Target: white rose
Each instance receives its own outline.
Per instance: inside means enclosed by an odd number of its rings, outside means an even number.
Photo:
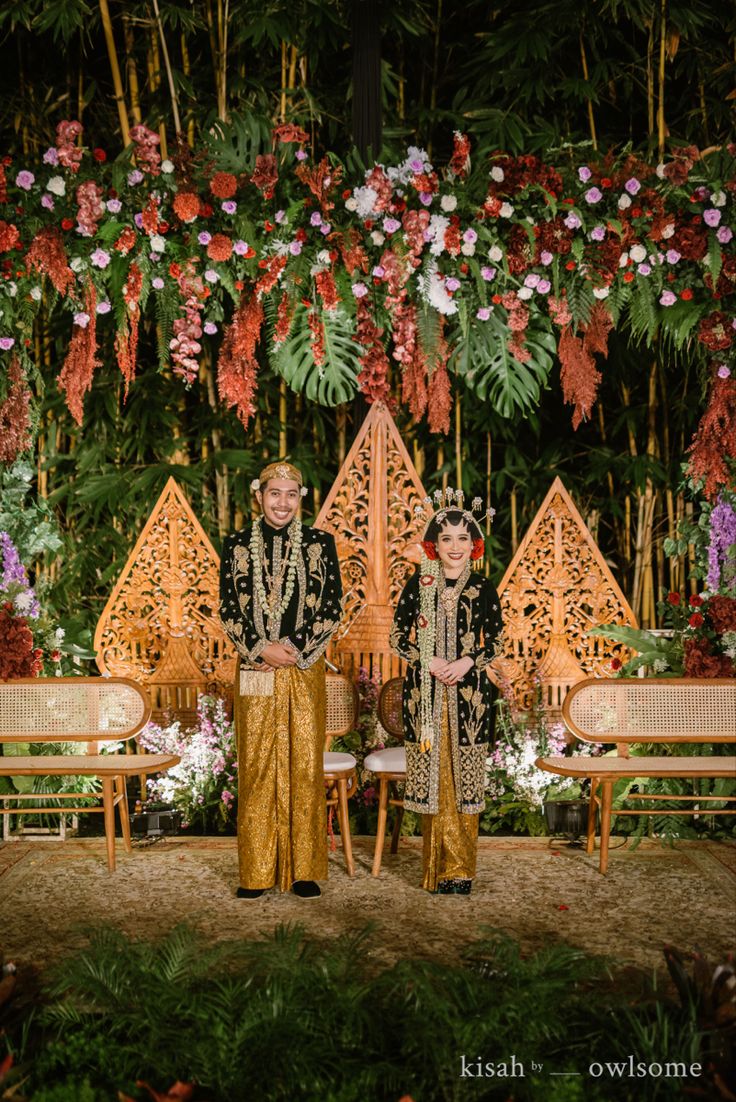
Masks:
[[[725,193],[721,190],[713,193],[710,200],[714,207],[722,207],[726,204],[727,198]]]
[[[593,288],[593,294],[596,299],[601,300],[607,298],[610,292],[608,287]]]
[[[174,164],[170,160],[166,159],[161,162],[161,171],[166,174],[171,174],[174,170]]]
[[[42,295],[41,288],[37,286],[33,286],[30,291],[30,296],[33,300],[37,302],[41,299]]]
[[[622,194],[618,200],[618,208],[622,210],[627,209],[632,205],[631,197],[627,194]]]
[[[503,169],[499,166],[494,166],[490,171],[490,175],[493,180],[500,183],[504,180],[505,176]]]
[[[662,231],[662,238],[667,239],[671,238],[675,232],[675,227],[674,223],[668,223]]]
[[[509,202],[504,202],[501,207],[499,213],[500,217],[506,218],[510,218],[514,212],[514,208]]]
[[[330,265],[330,255],[329,250],[323,249],[317,255],[317,260],[319,264],[324,265]]]
[[[490,260],[496,263],[500,262],[503,257],[503,253],[501,249],[496,244],[489,249],[488,255]]]
[[[354,197],[350,196],[345,202],[345,206],[348,211],[353,212],[357,209],[357,202]]]
[[[640,263],[644,261],[647,255],[646,249],[640,244],[636,244],[629,249],[629,254],[632,260],[636,263]]]
[[[660,162],[656,167],[655,172],[658,178],[663,179],[665,175],[664,171],[665,167],[664,163]]]
[[[11,297],[15,297],[17,294],[17,284],[13,281],[9,281],[6,285],[7,294]]]
[[[469,257],[474,256],[475,252],[475,244],[470,242],[463,242],[461,246],[461,251],[464,256]]]
[[[622,268],[627,266],[629,258],[629,254],[626,252],[624,252],[620,255],[618,265]]]
[[[46,190],[58,196],[63,196],[66,191],[66,187],[64,179],[60,176],[52,176],[49,180],[46,186]]]
[[[527,300],[531,298],[534,292],[531,287],[522,286],[516,293],[518,298],[523,300]]]
[[[152,249],[159,253],[163,253],[166,246],[166,242],[164,238],[157,234],[153,234],[150,239],[150,244]]]
[[[449,213],[455,210],[457,205],[457,198],[453,195],[443,195],[440,200],[440,207],[443,212]]]
[[[371,240],[374,245],[379,246],[383,244],[385,240],[384,234],[379,231],[373,231],[370,236]]]
[[[70,268],[76,273],[83,271],[86,267],[85,261],[80,257],[74,257],[70,262]]]

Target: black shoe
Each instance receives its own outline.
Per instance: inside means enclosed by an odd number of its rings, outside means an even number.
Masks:
[[[436,893],[444,895],[469,895],[471,891],[472,881],[468,879],[463,879],[458,878],[452,879],[439,880]]]
[[[309,880],[298,880],[293,883],[291,890],[297,897],[306,899],[309,898],[315,898],[321,896],[321,890],[316,882]]]
[[[265,893],[266,889],[250,889],[239,887],[236,892],[236,898],[255,899],[260,897]]]

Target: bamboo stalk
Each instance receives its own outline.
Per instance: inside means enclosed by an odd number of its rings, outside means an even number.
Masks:
[[[218,532],[220,537],[224,537],[230,529],[230,508],[229,475],[227,467],[223,466],[215,469],[215,483],[217,503],[217,516]],[[218,407],[215,386],[214,372],[210,367],[208,357],[203,356],[203,363],[206,362],[207,368],[205,372],[208,401],[212,410],[216,411]],[[213,426],[211,433],[213,448],[216,453],[222,450],[222,434],[219,428]]]
[[[279,457],[286,457],[288,449],[287,434],[287,387],[286,380],[282,378],[279,385]]]
[[[492,483],[491,479],[492,471],[492,440],[490,431],[486,431],[486,508],[491,508],[491,491]],[[491,517],[487,513],[486,518],[486,537],[490,536],[491,528]],[[490,559],[487,554],[484,558],[486,576],[490,577]]]
[[[127,147],[130,143],[128,115],[123,90],[119,64],[115,44],[112,23],[109,10],[108,0],[99,0],[99,5],[112,76],[123,145]]]
[[[134,55],[134,37],[129,15],[125,9],[122,14],[126,60],[126,72],[131,104],[131,115],[136,126],[142,122],[142,117],[140,103],[140,89]]]
[[[285,120],[286,110],[286,92],[287,70],[287,44],[285,40],[281,41],[281,89],[280,100],[279,119],[282,124]]]
[[[456,487],[462,490],[463,486],[462,467],[462,415],[461,394],[459,390],[456,392],[455,407],[455,454],[456,476]]]
[[[346,437],[347,415],[346,404],[338,406],[336,413],[337,445],[337,455],[338,467],[341,467],[344,462],[346,455]]]
[[[182,69],[187,78],[191,75],[190,57],[186,40],[186,36],[182,32],[181,37]],[[187,127],[187,142],[192,149],[195,141],[195,128],[194,115],[190,111]]]
[[[174,82],[166,40],[164,34],[162,22],[159,9],[158,0],[153,0],[153,4],[157,26],[160,38],[172,106],[176,136],[179,140],[182,131],[179,111],[178,98]]]
[[[152,92],[156,92],[160,86],[161,80],[161,74],[160,57],[158,43],[158,36],[155,29],[151,26],[150,45],[150,49],[147,53],[147,60],[149,72],[149,81]],[[162,120],[159,125],[160,145],[162,155],[166,156],[167,147],[165,125]]]
[[[439,50],[441,37],[441,24],[442,18],[443,0],[437,0],[437,11],[435,29],[432,68],[432,85],[430,95],[430,112],[434,114],[437,104],[437,93]],[[432,154],[432,142],[431,135],[427,145],[428,156],[431,160]]]
[[[647,107],[648,135],[651,139],[654,133],[655,123],[654,90],[653,59],[654,57],[654,20],[649,20],[649,32],[647,46]]]
[[[518,519],[517,496],[516,487],[513,487],[510,494],[511,532],[511,551],[513,557],[518,548]]]
[[[598,149],[595,121],[591,95],[587,94],[587,111],[592,143],[594,150]],[[587,84],[589,81],[589,73],[582,29],[581,30],[579,39],[583,76]]]
[[[658,139],[658,150],[660,159],[664,156],[666,131],[664,108],[665,75],[666,71],[666,26],[667,0],[660,0],[660,14],[661,20],[658,83],[658,106],[657,117]]]

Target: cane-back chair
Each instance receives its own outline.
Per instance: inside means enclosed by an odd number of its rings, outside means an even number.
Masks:
[[[356,726],[359,709],[359,699],[357,689],[353,681],[341,674],[328,674],[326,678],[327,698],[326,739],[324,757],[324,770],[328,807],[336,807],[340,833],[347,870],[350,876],[354,876],[354,867],[349,820],[348,800],[357,789],[356,758],[349,753],[333,752],[330,748],[334,739],[346,734]]]

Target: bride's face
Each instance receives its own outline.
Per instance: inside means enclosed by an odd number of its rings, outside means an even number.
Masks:
[[[465,524],[461,522],[455,525],[447,524],[442,527],[437,538],[437,551],[446,576],[452,578],[458,577],[469,560],[473,546],[473,541],[470,532]]]

